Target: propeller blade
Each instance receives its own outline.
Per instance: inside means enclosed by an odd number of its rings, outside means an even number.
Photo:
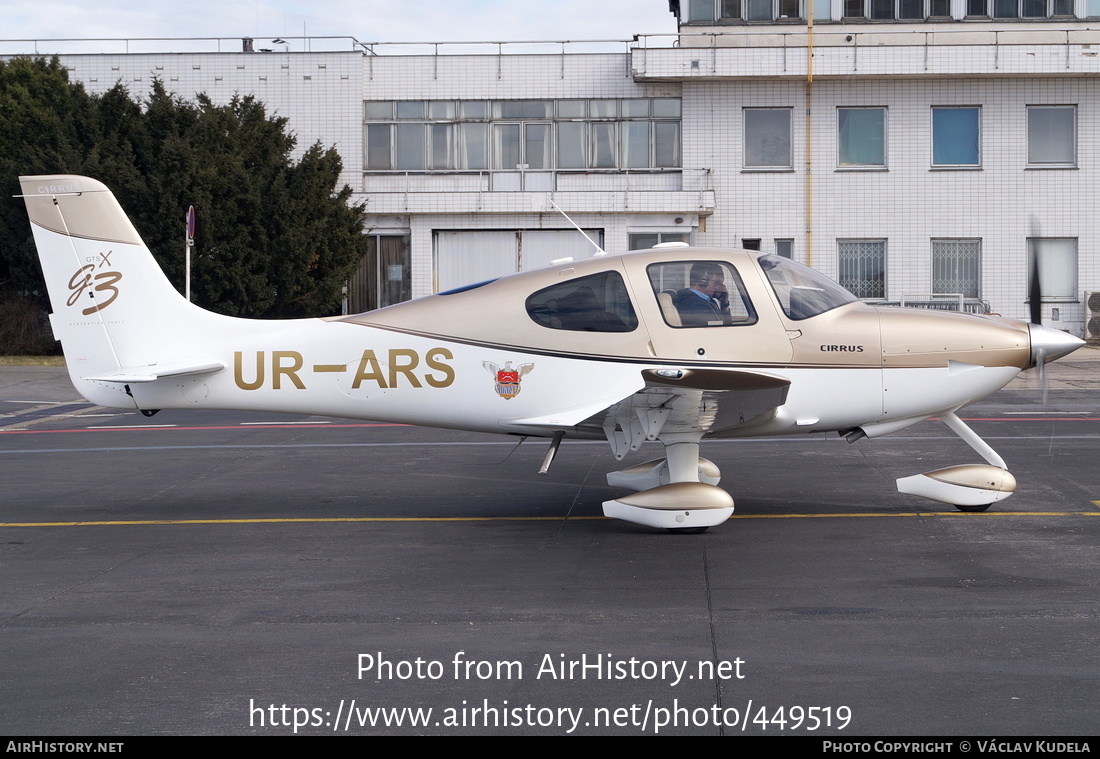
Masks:
[[[1031,256],[1031,268],[1029,279],[1029,294],[1030,320],[1033,324],[1042,324],[1042,313],[1041,292],[1038,257],[1036,251],[1032,251]]]
[[[1042,323],[1042,293],[1039,269],[1038,240],[1042,237],[1041,225],[1036,215],[1032,212],[1029,216],[1029,227],[1028,254],[1029,266],[1028,295],[1030,318],[1030,322],[1037,325]]]

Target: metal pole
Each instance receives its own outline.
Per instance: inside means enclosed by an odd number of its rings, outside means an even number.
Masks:
[[[195,219],[195,212],[193,206],[189,206],[185,219],[185,297],[190,303],[191,299],[191,252],[194,245]]]

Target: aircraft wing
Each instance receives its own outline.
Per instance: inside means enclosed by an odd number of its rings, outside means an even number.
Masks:
[[[582,423],[582,427],[598,425],[608,440],[617,458],[622,458],[628,451],[637,449],[643,441],[657,439],[658,435],[679,433],[711,435],[755,427],[773,420],[778,408],[785,403],[790,384],[788,379],[760,372],[703,368],[699,369],[664,369],[643,371],[644,388]]]
[[[785,403],[790,383],[788,379],[760,372],[729,369],[696,368],[692,369],[647,369],[642,371],[638,389],[616,401],[599,401],[545,417],[508,420],[512,423],[535,427],[573,427],[585,437],[607,437],[617,457],[621,458],[646,440],[655,440],[659,434],[681,433],[710,435],[750,428],[767,423],[774,418],[777,408]]]

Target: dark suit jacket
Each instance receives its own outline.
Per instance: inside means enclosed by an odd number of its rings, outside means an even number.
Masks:
[[[713,300],[701,298],[697,292],[689,288],[678,291],[673,302],[681,318],[682,326],[707,326],[715,323],[720,324],[725,323],[722,316]]]

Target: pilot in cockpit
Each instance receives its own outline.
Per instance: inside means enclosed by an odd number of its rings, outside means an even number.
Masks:
[[[728,293],[724,283],[724,273],[718,264],[710,262],[699,262],[692,265],[689,275],[690,287],[681,290],[675,295],[674,303],[683,326],[717,326],[731,323],[730,317]]]

